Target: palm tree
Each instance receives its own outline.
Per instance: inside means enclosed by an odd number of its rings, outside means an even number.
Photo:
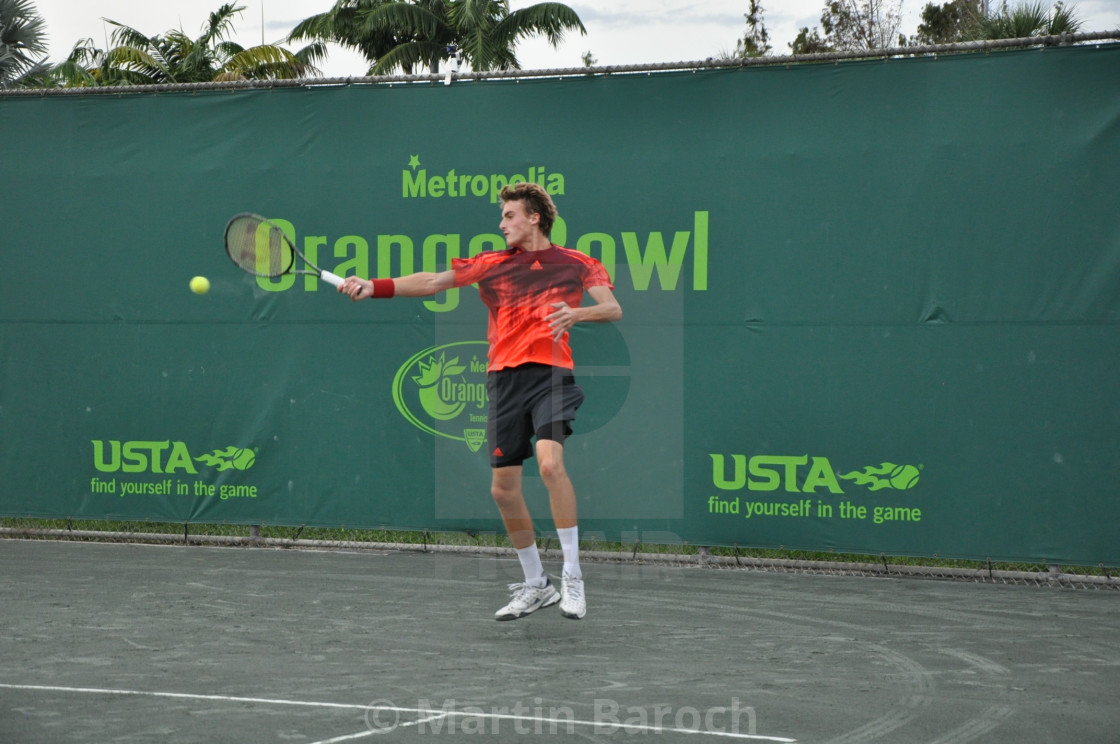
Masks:
[[[1067,8],[1059,1],[1054,6],[1052,12],[1048,12],[1041,1],[1023,3],[1010,10],[1005,2],[999,11],[991,16],[977,15],[964,31],[963,36],[965,40],[1011,39],[1074,33],[1080,29],[1082,21],[1076,17],[1071,9]]]
[[[318,72],[311,64],[322,56],[322,46],[312,46],[296,54],[275,45],[263,45],[247,48],[225,38],[233,31],[233,18],[245,8],[226,4],[211,14],[201,36],[193,40],[180,29],[149,37],[131,26],[108,20],[115,28],[110,37],[111,49],[99,50],[90,39],[77,43],[67,60],[56,67],[52,73],[64,86],[142,85],[177,83],[196,83],[231,80],[300,78]]]
[[[513,49],[521,39],[543,34],[552,46],[557,47],[569,29],[587,33],[576,12],[562,3],[544,2],[511,12],[507,0],[338,0],[331,11],[308,19],[296,27],[288,39],[315,38],[335,42],[360,51],[370,63],[369,74],[383,74],[399,68],[407,74],[424,65],[433,73],[437,73],[441,62],[455,56],[465,60],[474,71],[521,69]]]
[[[47,53],[44,21],[29,0],[0,0],[0,88],[11,87],[20,87],[35,79],[45,71],[44,59]]]
[[[426,66],[432,74],[438,73],[440,62],[448,59],[459,50],[460,46],[450,19],[455,0],[386,0],[361,13],[367,27],[374,31],[393,31],[404,39],[378,59],[371,67],[372,74],[386,74],[399,67],[407,73],[417,67]],[[500,3],[464,1],[472,5],[488,5]],[[464,50],[463,57],[469,57]],[[459,5],[465,4],[460,0]]]
[[[310,17],[300,22],[287,37],[287,41],[310,40],[321,42],[335,42],[343,46],[357,50],[371,63],[366,74],[373,74],[373,67],[378,60],[400,44],[415,39],[391,30],[369,28],[365,21],[365,13],[386,2],[386,0],[338,0],[330,10]],[[405,74],[412,74],[411,66],[405,68]]]

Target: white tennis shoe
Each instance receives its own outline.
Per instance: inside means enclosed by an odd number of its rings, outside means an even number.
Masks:
[[[547,578],[543,587],[536,587],[523,583],[510,584],[509,588],[512,593],[512,598],[508,604],[496,612],[495,619],[501,621],[517,619],[525,616],[537,610],[554,604],[561,600],[561,596]]]
[[[564,617],[572,619],[582,619],[586,614],[586,604],[583,579],[571,576],[565,573],[562,578],[562,584],[560,594],[560,611]]]

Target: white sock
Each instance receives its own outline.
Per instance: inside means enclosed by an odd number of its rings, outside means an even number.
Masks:
[[[558,528],[557,533],[562,549],[564,560],[563,570],[565,574],[574,578],[582,578],[579,560],[578,527]]]
[[[525,576],[526,583],[532,586],[543,587],[546,580],[543,567],[535,541],[528,547],[516,550],[520,562]]]

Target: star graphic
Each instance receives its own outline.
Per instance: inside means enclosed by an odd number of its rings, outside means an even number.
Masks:
[[[420,166],[419,155],[411,155],[409,163],[409,167],[414,170]]]

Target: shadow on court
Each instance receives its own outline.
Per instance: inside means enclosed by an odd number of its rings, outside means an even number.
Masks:
[[[912,579],[852,578],[679,567],[585,564],[590,613],[581,622],[564,619],[554,607],[506,624],[491,619],[519,571],[515,560],[489,557],[103,544],[0,540],[0,743],[17,744],[76,742],[393,742],[430,741],[686,741],[909,742],[1116,742],[1120,725],[1120,592],[991,585]]]

